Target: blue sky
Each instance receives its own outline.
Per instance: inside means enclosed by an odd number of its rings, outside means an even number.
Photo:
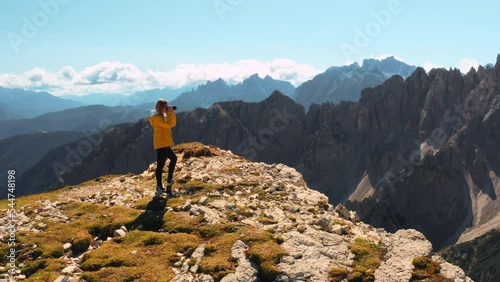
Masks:
[[[118,77],[131,84],[94,89],[103,92],[126,91],[127,87],[135,91],[139,80],[155,81],[138,87],[177,86],[216,77],[219,71],[221,77],[235,81],[241,80],[247,73],[242,70],[273,74],[282,79],[289,78],[296,84],[327,68],[366,58],[393,54],[411,65],[455,67],[493,63],[500,52],[499,3],[495,1],[431,1],[427,0],[339,1],[199,0],[185,1],[75,0],[0,1],[0,85],[51,90],[60,94],[71,91],[77,75],[80,82],[83,77],[88,84],[103,84],[106,80]],[[82,94],[93,89],[85,87],[74,91]],[[63,74],[72,78],[65,82],[57,81]],[[39,81],[35,85],[24,81]],[[27,28],[31,23],[36,30]],[[88,77],[100,77],[94,81]]]

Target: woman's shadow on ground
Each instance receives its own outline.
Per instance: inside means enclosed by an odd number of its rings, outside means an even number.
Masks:
[[[137,228],[148,231],[159,231],[162,227],[164,223],[164,215],[166,212],[165,208],[167,203],[168,199],[164,198],[153,198],[147,205],[144,212],[135,220],[134,225]],[[142,224],[142,228],[138,228],[141,226]]]

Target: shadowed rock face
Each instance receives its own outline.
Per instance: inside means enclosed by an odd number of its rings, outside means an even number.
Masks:
[[[500,231],[496,230],[493,230],[468,242],[457,244],[446,248],[441,251],[440,254],[446,260],[459,266],[466,271],[468,275],[476,282],[491,281],[500,281],[500,257],[497,255],[500,250]]]
[[[495,68],[472,71],[463,77],[458,70],[435,69],[428,74],[420,67],[405,80],[395,75],[378,87],[364,89],[358,102],[343,102],[338,105],[330,104],[312,105],[306,115],[303,108],[281,93],[275,93],[261,103],[226,102],[216,104],[208,109],[198,109],[178,115],[178,126],[173,130],[176,143],[194,141],[217,145],[254,161],[279,162],[298,168],[310,186],[329,196],[330,203],[344,202],[359,213],[362,219],[374,225],[394,231],[401,228],[415,228],[423,232],[436,249],[457,240],[459,236],[498,220],[497,216],[500,211],[497,196],[500,192],[500,56]],[[68,174],[61,178],[67,184],[109,173],[123,173],[143,170],[147,164],[155,160],[150,127],[143,121],[123,125],[105,134],[103,143]],[[45,161],[44,166],[32,175],[53,179],[42,182],[25,182],[34,192],[41,183],[54,183],[54,174],[50,169],[51,162]]]

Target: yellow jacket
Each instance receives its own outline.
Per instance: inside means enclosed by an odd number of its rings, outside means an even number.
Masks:
[[[171,132],[171,128],[176,126],[176,117],[173,111],[168,113],[167,118],[160,114],[156,114],[148,118],[148,119],[154,130],[154,150],[161,148],[172,146],[174,145],[173,137]]]

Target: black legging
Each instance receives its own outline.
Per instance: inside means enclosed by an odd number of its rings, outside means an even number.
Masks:
[[[155,172],[156,176],[157,183],[157,187],[163,187],[162,184],[162,171],[168,157],[170,160],[168,172],[168,181],[172,180],[177,158],[171,147],[164,147],[166,148],[161,148],[156,150],[157,152],[157,167]]]

